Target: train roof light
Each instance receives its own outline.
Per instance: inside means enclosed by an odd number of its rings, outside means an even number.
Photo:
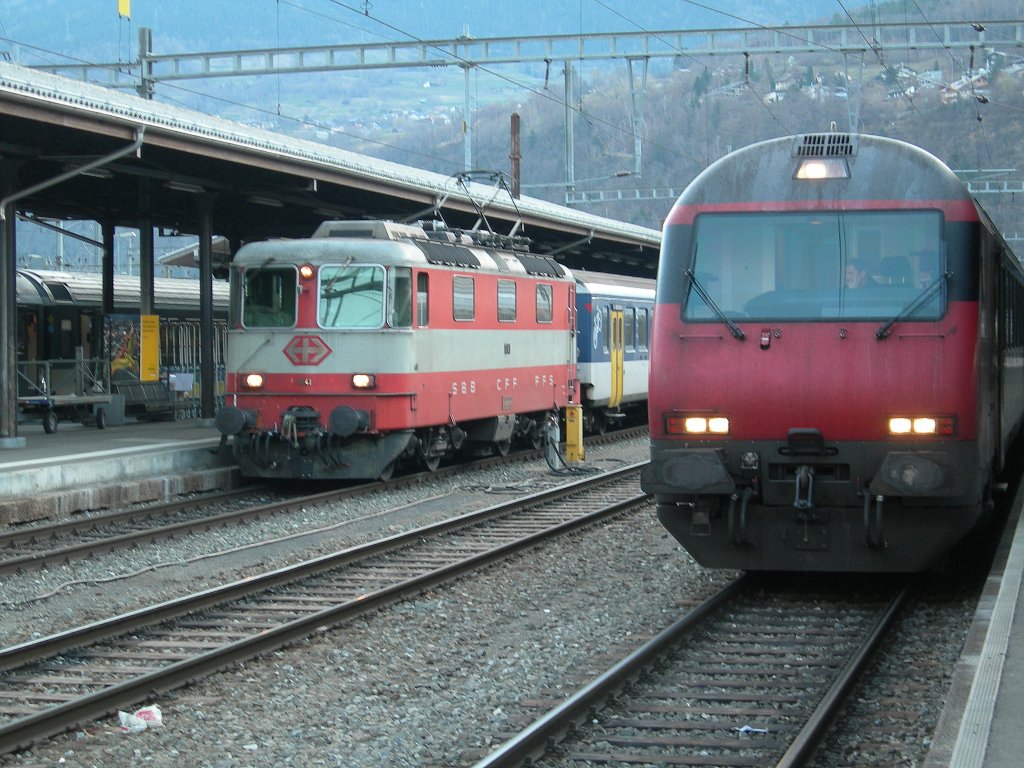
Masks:
[[[794,178],[801,180],[817,180],[843,178],[850,178],[849,166],[844,158],[819,158],[804,158],[799,162]]]
[[[302,278],[307,280],[313,277],[314,273],[314,269],[312,265],[308,264],[302,264],[299,268],[299,273]]]

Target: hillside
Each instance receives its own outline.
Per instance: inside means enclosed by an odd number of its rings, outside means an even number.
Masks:
[[[914,141],[958,169],[1014,169],[1009,178],[1024,179],[1024,83],[1015,64],[1020,48],[990,59],[980,50],[974,67],[990,66],[984,89],[946,103],[941,86],[962,79],[970,63],[954,55],[921,55],[908,46],[906,52],[861,60],[840,55],[766,56],[738,57],[702,61],[686,55],[652,62],[646,90],[640,176],[634,176],[635,143],[630,124],[630,96],[625,65],[584,63],[577,65],[574,171],[578,189],[678,190],[727,150],[780,134],[848,128],[855,113],[859,130]],[[115,0],[82,0],[70,6],[59,0],[6,0],[0,14],[3,31],[9,38],[95,60],[125,57],[137,26],[152,24],[156,51],[308,44],[331,40],[400,39],[399,30],[424,38],[454,37],[468,30],[479,36],[511,34],[506,4],[457,0],[374,0],[371,14],[393,28],[343,9],[364,3],[306,2],[319,16],[272,0],[181,0],[173,4],[134,0],[131,24],[109,12]],[[157,98],[390,160],[447,174],[463,170],[464,158],[462,123],[466,83],[461,69],[402,69],[304,76],[216,79],[158,86]],[[509,115],[517,111],[522,117],[522,180],[525,194],[564,202],[565,153],[562,61],[549,66],[503,66],[473,72],[469,86],[476,105],[472,150],[474,167],[509,171]],[[742,18],[765,23],[807,23],[827,17],[845,24],[832,1],[733,3],[735,16],[700,17],[701,6],[682,2],[647,4],[590,0],[525,0],[515,18],[518,34],[634,29],[641,19],[646,28],[725,26]],[[1014,18],[1020,11],[1007,0],[972,0],[950,7],[933,2],[915,3],[913,19],[903,3],[879,4],[875,11],[881,20],[920,21],[920,14],[971,19]],[[664,195],[657,200],[583,205],[590,212],[657,228],[673,201]],[[983,201],[1005,233],[1024,233],[1019,195],[987,195]],[[44,250],[45,237],[36,245],[28,235],[26,248]],[[18,52],[24,59],[37,49],[23,48]]]

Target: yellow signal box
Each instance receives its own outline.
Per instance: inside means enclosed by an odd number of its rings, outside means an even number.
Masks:
[[[585,447],[583,441],[583,413],[581,405],[567,405],[565,412],[566,435],[565,442],[565,453],[566,463],[570,465],[581,463],[585,461]]]

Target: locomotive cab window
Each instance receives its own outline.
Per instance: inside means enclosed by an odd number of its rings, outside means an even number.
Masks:
[[[697,218],[692,276],[683,311],[685,319],[717,321],[719,312],[727,318],[759,320],[888,320],[910,311],[907,321],[939,319],[943,314],[945,294],[941,214],[937,211],[728,214],[703,214]],[[713,307],[700,294],[704,294],[718,307]]]
[[[267,267],[247,269],[242,276],[241,322],[247,327],[290,327],[295,325],[298,288],[297,273],[294,267]]]
[[[361,265],[357,266],[325,265],[320,270],[318,321],[322,328],[378,328],[383,325],[385,301],[385,276],[383,267]]]

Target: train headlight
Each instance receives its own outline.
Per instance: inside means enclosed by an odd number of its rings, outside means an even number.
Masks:
[[[893,416],[888,419],[888,434],[902,436],[913,435],[928,435],[951,436],[956,434],[955,417],[912,416]]]
[[[376,388],[376,379],[374,374],[354,374],[352,377],[352,386],[356,389],[372,389]]]
[[[850,178],[849,168],[845,160],[841,158],[805,158],[799,163],[794,178],[801,180],[816,180],[840,178]]]
[[[690,415],[684,414],[671,414],[666,416],[665,421],[666,433],[671,434],[698,435],[729,435],[729,418],[722,416]]]
[[[312,265],[308,264],[302,264],[299,268],[299,273],[302,279],[311,279],[314,275],[315,271]]]
[[[265,383],[263,375],[258,373],[249,373],[242,376],[242,387],[249,390],[258,390],[263,388]]]

